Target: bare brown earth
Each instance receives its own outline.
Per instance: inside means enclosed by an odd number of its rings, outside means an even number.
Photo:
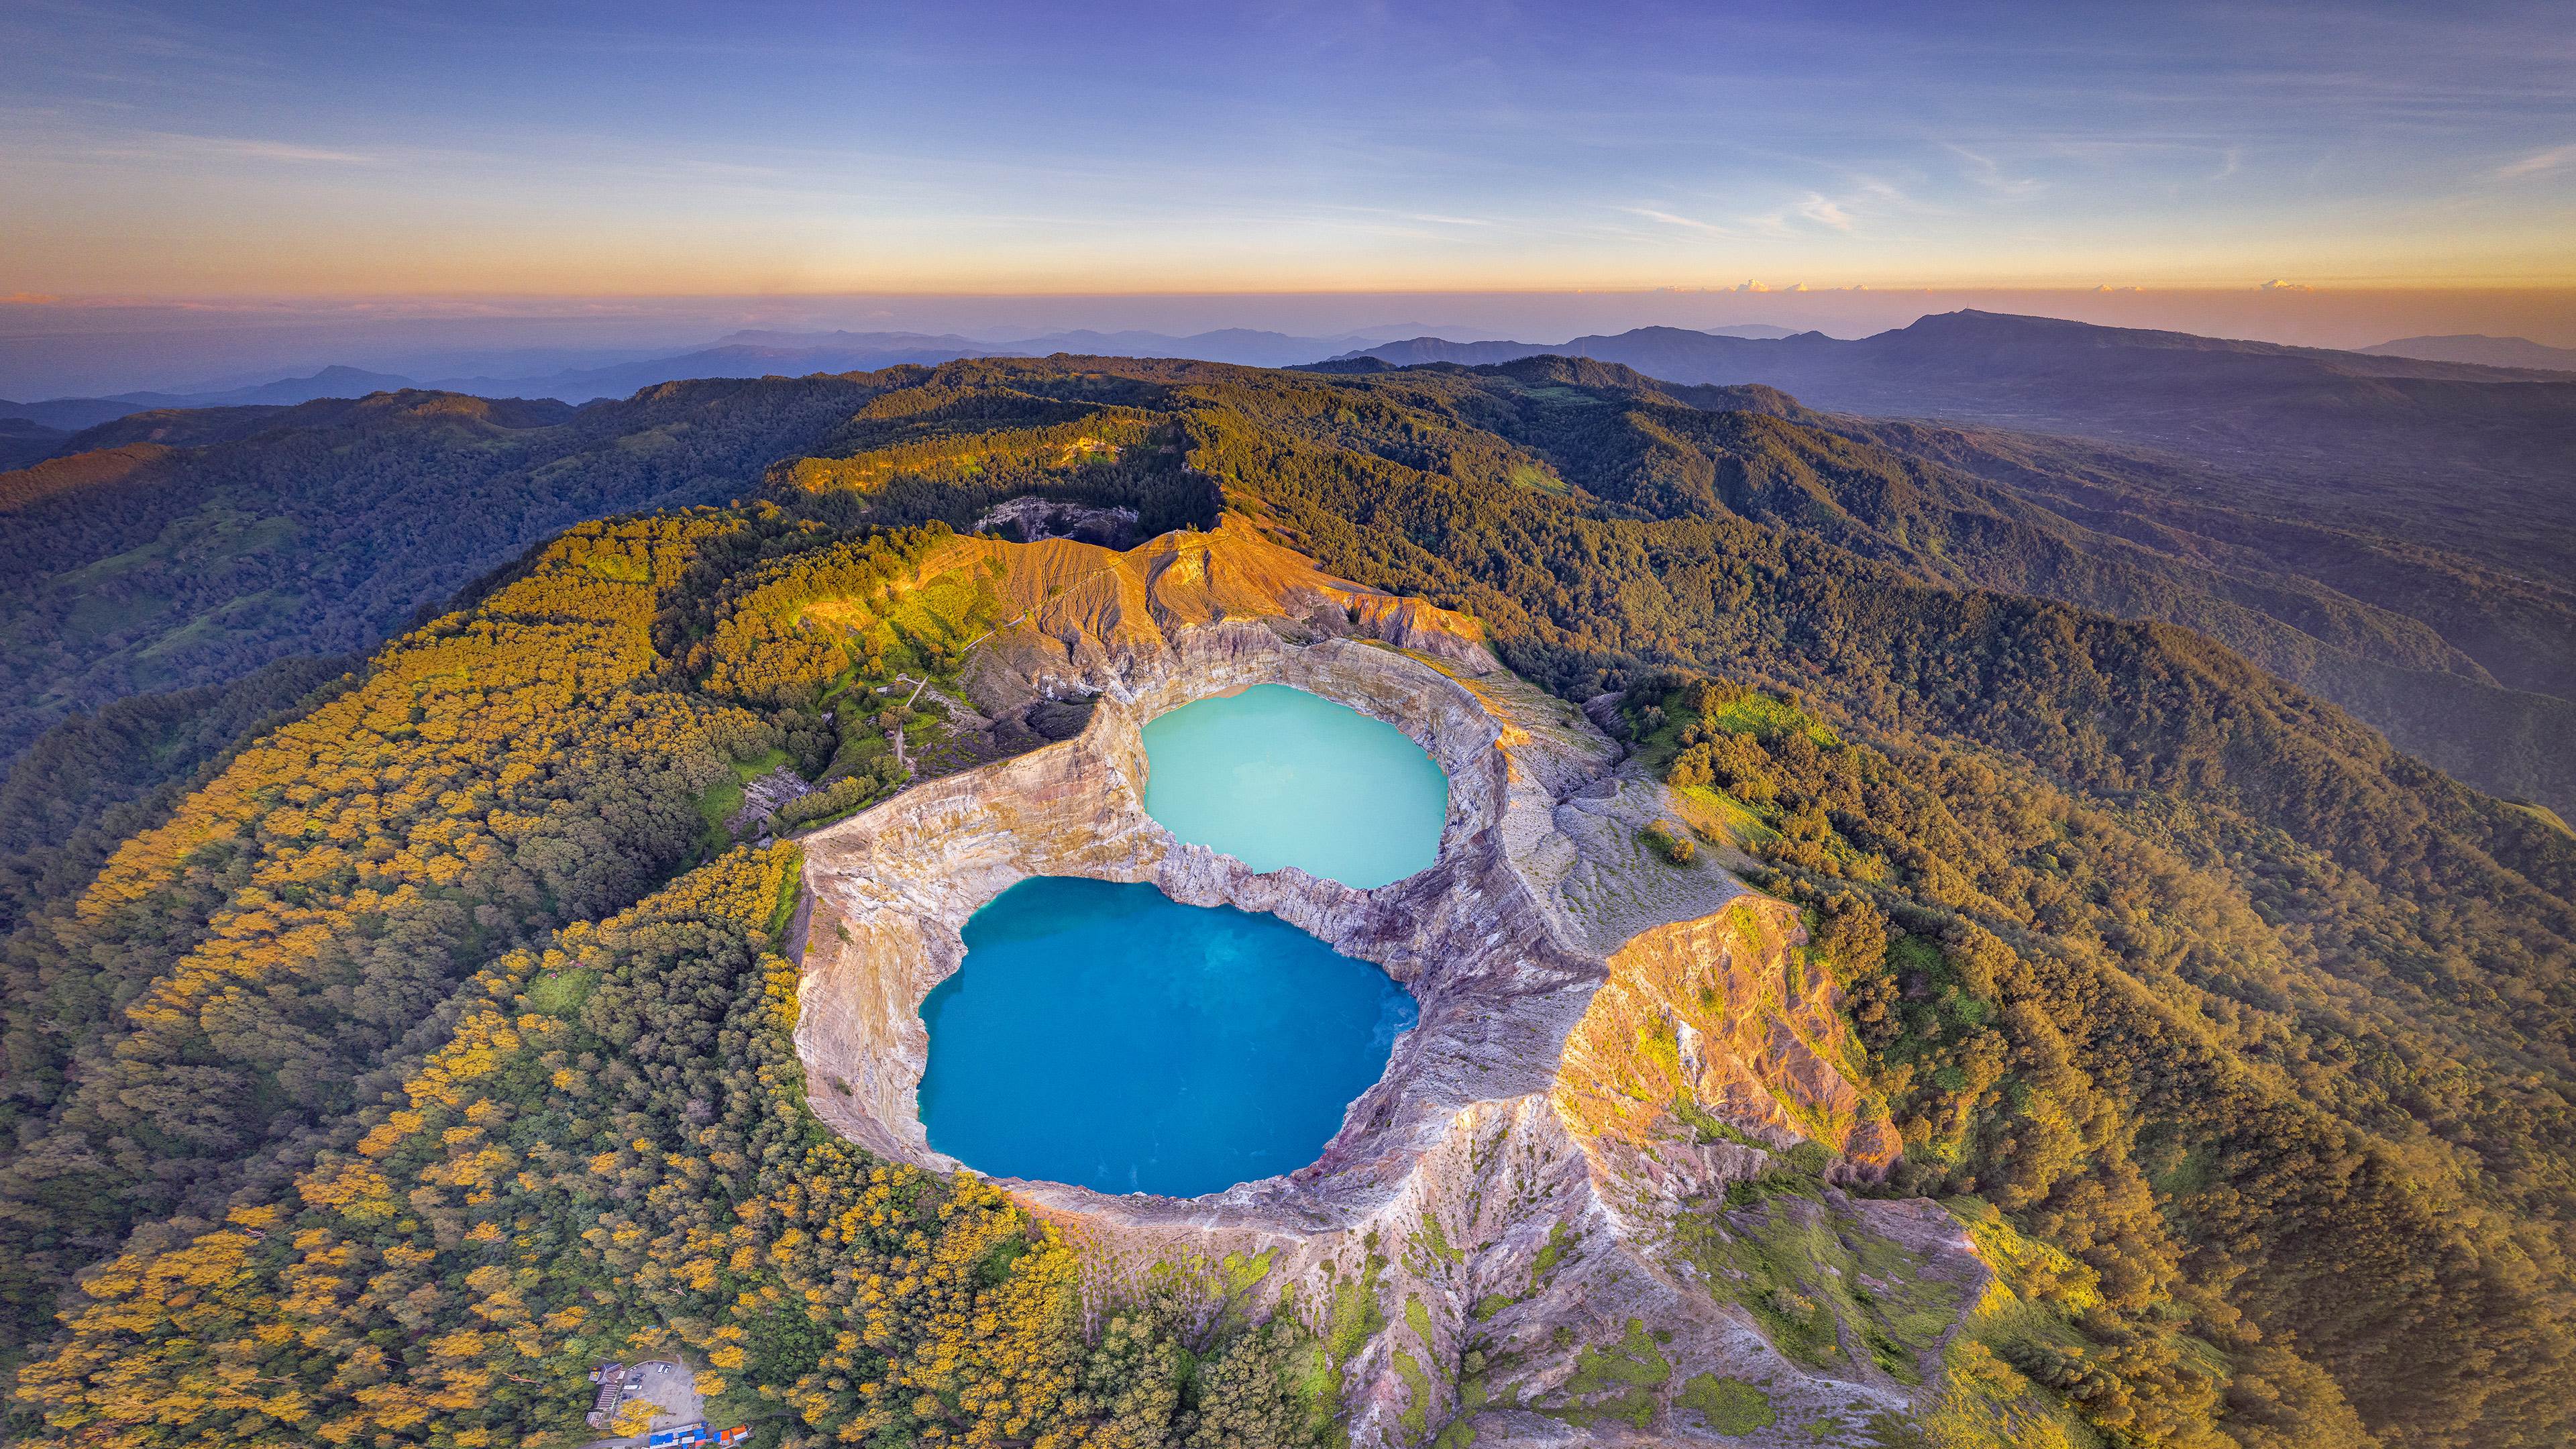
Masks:
[[[1701,1408],[1722,1378],[1756,1385],[1774,1420],[1722,1443],[1815,1444],[1940,1391],[1941,1350],[1993,1281],[1959,1221],[1931,1202],[1857,1199],[1832,1186],[1725,1207],[1727,1187],[1760,1177],[1802,1141],[1823,1148],[1822,1177],[1848,1185],[1882,1178],[1898,1144],[1843,1071],[1852,1050],[1824,972],[1805,965],[1798,915],[1707,861],[1671,867],[1639,843],[1639,827],[1673,814],[1668,796],[1576,711],[1501,670],[1472,620],[1347,584],[1235,523],[1117,553],[1079,543],[960,539],[1023,612],[976,648],[965,677],[976,706],[992,715],[1042,695],[1099,694],[1098,708],[1077,737],[919,787],[805,840],[808,901],[798,1039],[816,1112],[870,1150],[944,1171],[960,1165],[930,1148],[914,1107],[927,1044],[918,1003],[962,961],[964,920],[1007,886],[1040,873],[1152,882],[1179,901],[1271,912],[1405,983],[1422,1015],[1314,1165],[1189,1201],[1005,1179],[1029,1207],[1082,1247],[1095,1308],[1151,1297],[1201,1318],[1297,1313],[1325,1339],[1356,1444],[1632,1444],[1722,1441]],[[1264,681],[1310,689],[1406,729],[1449,772],[1451,807],[1436,864],[1411,879],[1363,892],[1288,869],[1266,875],[1168,834],[1141,810],[1143,721],[1186,702]],[[1801,1283],[1906,1306],[1902,1331],[1780,1286],[1783,1253]],[[1775,1344],[1783,1308],[1831,1314],[1821,1339]]]

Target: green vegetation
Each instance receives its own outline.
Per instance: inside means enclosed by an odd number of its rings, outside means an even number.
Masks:
[[[1818,406],[1877,417],[1819,415],[1771,388],[1651,384],[1615,364],[1557,362],[1598,414],[1612,397],[1629,403],[1597,452],[1563,468],[1570,483],[1661,516],[1728,513],[1892,564],[1921,579],[2034,595],[2197,629],[2364,717],[2422,757],[2492,791],[2576,804],[2576,771],[2559,747],[2576,717],[2575,614],[2557,580],[2576,545],[2576,515],[2563,484],[2575,388],[2448,376],[2405,376],[2235,343],[2168,347],[2169,338],[1964,312],[1926,318],[1896,334],[1810,353],[1660,329],[1586,341],[1586,351],[1680,383],[1761,375]],[[1880,420],[1976,417],[1996,427]]]
[[[1452,1246],[1447,1240],[1436,1211],[1425,1213],[1413,1241],[1432,1263],[1460,1264],[1466,1259],[1464,1250]]]
[[[368,651],[433,605],[566,527],[607,514],[739,498],[755,492],[766,464],[814,447],[885,384],[863,378],[680,383],[585,408],[419,392],[159,418],[219,420],[212,428],[169,430],[176,447],[154,443],[64,459],[0,478],[0,514],[11,530],[16,568],[0,591],[0,761],[16,754],[52,722],[130,694],[221,683],[288,656]],[[642,586],[653,580],[645,556],[608,553],[584,566],[602,581]],[[623,445],[645,435],[665,444],[645,451]]]
[[[1732,845],[1748,851],[1758,850],[1777,839],[1777,833],[1747,804],[1722,791],[1705,785],[1682,784],[1672,787],[1682,815],[1695,836],[1714,844]]]
[[[1434,1342],[1433,1330],[1428,1310],[1417,1296],[1408,1294],[1406,1300],[1405,1321],[1417,1339],[1428,1349]]]
[[[1400,1412],[1399,1421],[1410,1441],[1418,1441],[1427,1430],[1429,1411],[1434,1398],[1434,1388],[1427,1374],[1410,1352],[1398,1347],[1392,1352],[1391,1361],[1399,1377],[1406,1385],[1408,1396],[1406,1407]]]
[[[729,774],[710,785],[699,801],[699,811],[705,826],[704,839],[711,853],[721,850],[732,838],[731,821],[745,806],[745,787],[752,781],[790,763],[786,750],[773,748],[763,751],[750,760],[732,760]]]
[[[1579,1424],[1609,1419],[1622,1421],[1637,1429],[1645,1429],[1660,1407],[1654,1392],[1670,1379],[1671,1367],[1641,1319],[1630,1318],[1622,1341],[1608,1346],[1584,1345],[1578,1349],[1575,1368],[1558,1390],[1568,1402],[1562,1406],[1542,1408],[1542,1412]]]
[[[1673,1398],[1674,1407],[1697,1414],[1710,1432],[1731,1436],[1744,1436],[1774,1425],[1778,1417],[1769,1397],[1760,1387],[1740,1379],[1702,1373],[1691,1376]]]
[[[14,927],[23,914],[69,897],[87,884],[120,841],[159,822],[189,789],[212,777],[243,744],[344,688],[355,659],[295,659],[279,661],[227,684],[130,698],[48,730],[0,782],[0,925]]]
[[[2563,817],[2547,807],[2521,801],[2509,802],[2560,833],[2576,837],[2576,828],[2571,828]]]
[[[1387,1325],[1379,1294],[1379,1282],[1386,1263],[1372,1255],[1350,1281],[1336,1281],[1327,1311],[1323,1340],[1331,1362],[1337,1368],[1348,1363],[1364,1345]]]
[[[1739,1145],[1769,1150],[1766,1145],[1743,1130],[1714,1116],[1684,1092],[1672,1101],[1672,1111],[1685,1125],[1690,1126],[1702,1143],[1730,1142]]]
[[[1534,1286],[1553,1272],[1565,1253],[1577,1243],[1577,1236],[1567,1230],[1562,1220],[1550,1223],[1548,1238],[1534,1257],[1532,1274]]]
[[[1638,834],[1649,850],[1666,863],[1677,867],[1691,865],[1696,852],[1691,838],[1676,833],[1664,820],[1650,821]]]
[[[2192,1420],[2242,1415],[2182,1367],[2196,1362],[2160,1312],[2186,1301],[2199,1335],[2250,1355],[2266,1322],[2298,1332],[2298,1355],[2327,1371],[2266,1380],[2320,1424],[2335,1421],[2347,1391],[2366,1424],[2441,1444],[2474,1444],[2564,1423],[2569,1406],[2540,1389],[2576,1356],[2557,1229],[2571,1201],[2566,1028],[2576,1025],[2576,854],[2543,824],[2417,766],[2350,722],[2198,639],[2031,600],[1932,586],[1794,533],[1685,510],[1646,519],[1474,484],[1476,463],[1396,460],[1394,419],[1465,418],[1536,445],[1572,481],[1632,423],[1578,437],[1521,388],[1558,364],[1528,364],[1315,385],[1370,394],[1389,427],[1310,428],[1284,399],[1223,378],[1194,389],[1201,458],[1238,499],[1294,529],[1329,568],[1476,610],[1517,669],[1574,697],[1624,682],[1634,703],[1670,707],[1672,665],[1726,672],[1825,728],[1714,730],[1707,766],[1746,766],[1728,793],[1765,813],[1776,890],[1818,902],[1850,896],[1825,963],[1847,981],[1920,1188],[2015,1183],[2006,1207],[2088,1257],[2112,1287],[2104,1312],[2144,1344],[2125,1358],[2148,1435],[2188,1436]],[[1874,897],[1895,935],[1927,937],[1962,974],[1944,1007],[1920,1002],[1849,921]],[[2223,1168],[2212,1190],[2159,1208],[2140,1159],[2219,1133]],[[2318,1180],[2350,1184],[2330,1201],[2307,1192]]]
[[[1780,1350],[1799,1362],[1825,1368],[1844,1361],[1847,1344],[1862,1349],[1876,1367],[1906,1383],[1922,1382],[1918,1360],[1957,1319],[1962,1290],[1957,1284],[1924,1274],[1921,1260],[1897,1244],[1803,1195],[1792,1192],[1757,1194],[1753,1202],[1726,1212],[1685,1218],[1678,1227],[1677,1247],[1716,1292],[1748,1309]]]
[[[682,387],[566,421],[382,403],[10,495],[51,520],[27,536],[47,584],[18,616],[22,735],[173,639],[218,678],[280,650],[353,644],[556,522],[504,506],[525,486],[589,509],[699,496],[768,451],[816,446],[827,464],[779,470],[769,503],[578,526],[370,660],[113,708],[51,736],[0,792],[7,1070],[0,1099],[0,1297],[22,1397],[10,1434],[140,1448],[189,1442],[473,1445],[579,1432],[573,1363],[666,1332],[797,1438],[1132,1421],[1142,1445],[1234,1417],[1247,1443],[1303,1441],[1330,1424],[1335,1376],[1387,1322],[1374,1255],[1313,1309],[1322,1326],[1187,1332],[1144,1306],[1112,1305],[1093,1341],[1064,1326],[1070,1257],[1001,1199],[871,1162],[804,1116],[769,957],[783,855],[709,855],[707,803],[773,753],[817,785],[812,820],[899,784],[893,739],[925,770],[957,759],[939,713],[875,691],[952,678],[1000,599],[952,528],[1014,491],[1137,508],[1154,528],[1236,508],[1357,581],[1473,610],[1516,670],[1573,699],[1617,690],[1627,729],[1776,893],[1801,905],[1866,1056],[1852,1064],[1906,1147],[1894,1190],[1947,1199],[2010,1280],[1953,1345],[1926,1440],[2538,1449],[2567,1439],[2576,1319],[2566,1253],[2576,1179],[2576,842],[2538,815],[2468,791],[2202,637],[1966,587],[1750,500],[1809,471],[1844,499],[1884,461],[1784,410],[1713,411],[1597,365],[1548,361],[1338,379],[1202,366],[990,360],[841,381]],[[1686,1218],[1679,1250],[1794,1356],[1919,1376],[1961,1290],[1831,1207],[1807,1154]],[[1580,1354],[1593,1411],[1631,1422],[1662,1352],[1636,1336]],[[318,497],[351,512],[372,553],[313,556]],[[416,495],[378,515],[325,454],[339,448]],[[275,472],[280,499],[218,519],[177,510]],[[354,602],[341,635],[285,601],[310,578]],[[388,550],[454,514],[460,541],[397,567]],[[1461,1354],[1460,1400],[1481,1404],[1489,1368]],[[1538,1256],[1543,1279],[1574,1242],[1560,1223]]]

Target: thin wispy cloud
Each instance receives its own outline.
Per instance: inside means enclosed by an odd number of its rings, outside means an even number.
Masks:
[[[298,166],[379,167],[391,164],[390,158],[369,153],[257,138],[210,136],[164,132],[146,132],[103,138],[75,133],[53,138],[53,149],[78,160],[205,163],[226,161]]]
[[[1756,235],[1778,239],[1814,236],[1819,229],[1847,235],[1858,235],[1866,218],[1909,203],[1902,193],[1886,183],[1864,178],[1860,183],[1834,196],[1812,189],[1801,198],[1767,213],[1746,218],[1744,224]]]
[[[2500,180],[2516,180],[2554,172],[2576,161],[2576,144],[2568,144],[2533,153],[2497,168],[2495,175]]]
[[[1996,158],[1957,144],[1944,142],[1942,147],[1963,162],[1963,174],[1968,181],[1983,189],[2005,195],[2023,195],[2039,190],[2044,184],[2035,178],[2006,175]]]
[[[1810,193],[1808,197],[1793,208],[1797,215],[1811,222],[1847,233],[1854,229],[1854,220],[1841,204],[1818,193]]]
[[[365,153],[266,140],[222,137],[183,136],[170,138],[187,148],[246,160],[293,164],[356,165],[382,165],[383,158]]]
[[[1855,196],[1883,206],[1900,207],[1913,205],[1912,199],[1899,187],[1875,177],[1862,176],[1855,179],[1853,190]]]
[[[1619,209],[1628,213],[1667,225],[1701,232],[1712,235],[1732,237],[1742,235],[1737,230],[1699,219],[1655,208],[1638,206],[1626,206]]]

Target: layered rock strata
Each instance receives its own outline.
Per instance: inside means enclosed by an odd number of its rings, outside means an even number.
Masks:
[[[1907,1405],[1953,1326],[1985,1290],[1986,1274],[1953,1218],[1932,1204],[1856,1200],[1822,1183],[1880,1176],[1897,1145],[1838,1066],[1848,1047],[1823,973],[1804,968],[1797,915],[1708,863],[1676,868],[1649,854],[1637,830],[1662,812],[1661,792],[1578,712],[1502,671],[1467,620],[1292,567],[1238,531],[1167,536],[1126,555],[1046,560],[1052,574],[1110,581],[1110,608],[1056,588],[978,648],[968,685],[989,713],[1042,694],[1097,693],[1092,719],[1077,737],[915,789],[805,840],[808,903],[798,1041],[817,1114],[871,1151],[939,1170],[960,1166],[930,1148],[914,1107],[928,1044],[917,1006],[962,960],[965,919],[1006,887],[1036,874],[1152,882],[1178,901],[1271,912],[1405,984],[1421,1017],[1312,1166],[1189,1201],[1005,1179],[1003,1184],[1083,1248],[1096,1304],[1151,1297],[1184,1314],[1297,1312],[1321,1333],[1340,1377],[1354,1443],[1553,1444],[1686,1442],[1745,1424],[1712,1406],[1757,1396],[1772,1421],[1726,1443],[1801,1443]],[[1365,892],[1289,869],[1267,874],[1172,836],[1142,812],[1143,722],[1192,700],[1261,683],[1308,689],[1403,728],[1448,772],[1451,802],[1436,864],[1416,877]],[[1806,1179],[1778,1174],[1785,1150],[1812,1141]],[[1900,1333],[1885,1309],[1892,1295],[1909,1305]]]

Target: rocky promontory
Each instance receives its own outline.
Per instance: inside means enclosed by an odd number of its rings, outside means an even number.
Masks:
[[[1991,1278],[1956,1220],[1935,1204],[1852,1197],[1844,1188],[1882,1178],[1898,1143],[1843,1068],[1851,1050],[1826,973],[1805,961],[1799,916],[1706,860],[1672,866],[1639,837],[1667,801],[1580,712],[1502,670],[1471,619],[1346,584],[1232,520],[1208,533],[1166,535],[1124,555],[1063,539],[1017,546],[978,539],[1027,606],[973,651],[965,686],[989,715],[1044,697],[1093,696],[1091,719],[1077,736],[918,787],[806,839],[807,923],[797,1039],[816,1113],[870,1151],[940,1170],[961,1166],[931,1149],[914,1107],[928,1044],[918,1005],[962,961],[965,920],[1008,886],[1040,874],[1151,882],[1178,901],[1272,913],[1406,985],[1421,1015],[1315,1164],[1188,1201],[1007,1179],[1002,1184],[1083,1248],[1096,1307],[1151,1296],[1188,1314],[1300,1314],[1322,1337],[1356,1444],[1815,1443],[1821,1426],[1859,1427],[1940,1383],[1940,1350]],[[1263,682],[1304,688],[1402,728],[1448,772],[1450,807],[1435,865],[1369,892],[1287,869],[1267,874],[1172,836],[1142,811],[1144,722],[1190,701]]]

